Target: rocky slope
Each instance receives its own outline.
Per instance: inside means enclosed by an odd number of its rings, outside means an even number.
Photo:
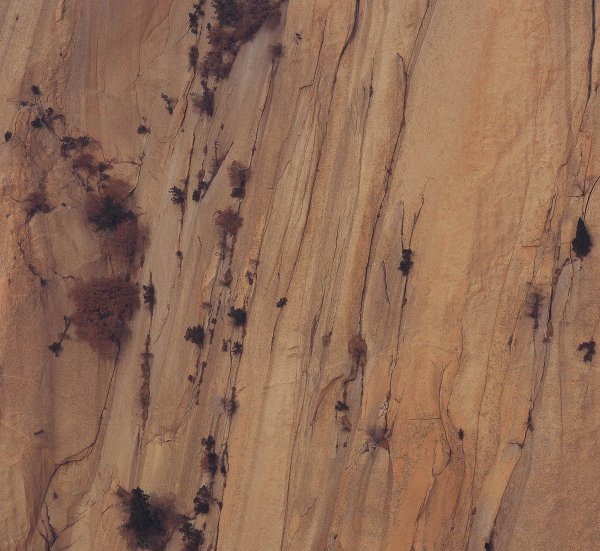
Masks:
[[[209,50],[208,29],[218,23],[209,2],[190,31],[191,1],[6,0],[0,4],[0,131],[9,133],[0,147],[1,219],[0,292],[0,550],[125,550],[123,492],[139,486],[154,499],[166,498],[204,534],[203,550],[572,550],[595,548],[600,537],[597,519],[600,374],[592,350],[600,315],[598,248],[577,256],[570,245],[580,216],[594,241],[600,238],[599,176],[596,23],[595,1],[545,2],[294,0],[282,4],[280,23],[270,22],[240,46],[228,77],[205,84],[215,90],[213,115],[202,111],[203,77],[189,50],[196,44],[201,61]],[[154,285],[156,305],[142,304],[119,346],[91,347],[68,322],[74,314],[73,289],[97,276],[126,277],[140,287]],[[86,207],[105,179],[120,183],[143,234],[135,258],[121,259],[89,222]],[[231,207],[244,219],[237,234],[223,236],[214,215]],[[231,197],[229,168],[235,160],[249,169],[241,198]],[[204,484],[210,492],[208,513],[194,513],[194,497]],[[204,346],[184,340],[187,327],[204,326]],[[246,310],[246,324],[235,325],[230,309]],[[167,549],[183,549],[181,534],[175,531]],[[65,149],[66,137],[90,139]],[[171,187],[180,188],[184,202],[175,203]]]

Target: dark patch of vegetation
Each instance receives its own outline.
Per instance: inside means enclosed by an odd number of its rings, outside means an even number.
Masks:
[[[37,117],[31,121],[31,125],[33,128],[40,129],[44,126],[42,119],[38,117]]]
[[[229,73],[231,69],[231,64],[226,62],[223,57],[221,50],[210,50],[204,57],[201,64],[200,71],[201,76],[205,79],[207,79],[211,76],[213,76],[220,80],[224,79]],[[209,41],[210,37],[215,35],[215,29],[213,29],[209,35]]]
[[[185,200],[185,192],[181,189],[178,187],[174,186],[169,189],[169,192],[171,196],[171,202],[175,204],[180,204],[184,202]]]
[[[41,95],[41,91],[39,87],[40,86],[35,85],[31,85],[31,90],[33,94],[38,96]]]
[[[283,308],[287,303],[287,299],[286,297],[282,297],[277,301],[276,306],[278,308]]]
[[[135,548],[148,549],[152,551],[160,551],[164,549],[174,528],[183,520],[180,515],[176,514],[171,504],[152,501],[139,487],[129,492],[122,491],[120,496],[128,514],[128,520],[123,524],[122,528],[130,547]]]
[[[95,230],[101,232],[116,230],[119,225],[128,220],[132,220],[134,216],[132,212],[126,209],[122,202],[112,195],[106,195],[102,197],[97,197],[91,196],[86,207],[89,221],[95,226]]]
[[[578,347],[577,351],[587,350],[583,357],[583,361],[587,363],[591,363],[594,356],[596,352],[596,342],[592,339],[587,342],[582,342]]]
[[[172,115],[174,111],[174,109],[177,103],[177,99],[171,98],[164,93],[161,93],[161,97],[163,100],[165,104],[165,106],[170,115]]]
[[[5,142],[6,142],[10,141],[13,135],[11,131],[6,131],[4,135]]]
[[[48,348],[54,353],[57,358],[63,349],[63,347],[61,343],[57,341],[55,341],[49,345]]]
[[[350,354],[357,363],[362,367],[366,364],[367,352],[367,345],[364,339],[359,335],[355,335],[349,340],[348,345],[348,350]]]
[[[271,58],[275,59],[280,58],[283,54],[283,45],[279,42],[277,43],[271,44],[269,47],[269,54]]]
[[[209,88],[206,80],[202,80],[201,84],[203,91],[201,96],[195,95],[193,96],[192,101],[193,106],[198,109],[201,113],[205,113],[209,116],[212,116],[214,112],[214,90]]]
[[[228,235],[235,237],[242,225],[244,219],[235,210],[229,207],[222,211],[220,210],[216,211],[215,223],[221,230],[224,238]]]
[[[205,470],[210,473],[211,477],[215,476],[218,469],[219,459],[218,455],[215,451],[215,441],[213,437],[209,435],[208,437],[202,439],[202,445],[205,449],[205,456],[202,462],[202,465]]]
[[[139,292],[137,286],[126,280],[114,277],[105,277],[78,282],[71,294],[75,304],[76,310],[72,318],[73,323],[77,328],[78,336],[87,342],[94,348],[101,352],[107,352],[107,345],[120,343],[126,333],[127,323],[139,307]]]
[[[349,406],[347,405],[345,401],[338,400],[335,406],[335,409],[340,412],[349,410]]]
[[[493,551],[493,545],[491,541],[487,541],[486,543],[485,541],[484,547],[485,551]]]
[[[204,484],[198,491],[196,496],[193,501],[194,505],[194,510],[196,514],[208,514],[210,507],[210,502],[212,498],[211,491],[209,487]]]
[[[235,309],[232,307],[230,311],[227,315],[232,319],[234,325],[240,327],[245,326],[247,319],[247,313],[245,309],[239,308]]]
[[[458,436],[460,440],[463,440],[464,438],[464,432],[462,428],[461,427],[458,431]]]
[[[198,529],[193,526],[190,521],[186,521],[179,529],[179,530],[182,535],[182,540],[184,544],[183,551],[198,551],[203,543],[204,541],[204,534],[203,530]]]
[[[197,46],[193,45],[189,47],[188,54],[189,68],[194,70],[197,66],[198,61],[199,57],[199,51]]]
[[[580,217],[578,220],[577,225],[575,238],[572,241],[572,249],[578,258],[586,257],[589,253],[592,246],[592,241],[589,233],[586,227],[584,220]]]
[[[143,299],[144,303],[149,305],[151,310],[155,304],[156,297],[155,296],[155,288],[151,280],[147,285],[143,285]]]
[[[402,273],[405,277],[409,274],[410,270],[413,265],[412,256],[413,252],[410,248],[402,249],[402,259],[398,268]]]
[[[137,133],[141,135],[149,134],[151,131],[149,130],[151,129],[146,126],[142,124],[140,125],[139,125],[137,129]]]
[[[543,301],[543,297],[540,291],[534,288],[528,295],[526,300],[527,308],[526,315],[534,320],[534,330],[539,327],[539,318]]]
[[[202,347],[204,343],[205,335],[204,327],[201,325],[195,325],[197,326],[188,327],[184,336],[185,340],[193,343],[200,347]]]
[[[192,200],[196,202],[199,202],[201,197],[200,191],[197,189],[192,192]]]
[[[228,173],[232,188],[231,197],[242,198],[245,196],[245,186],[250,177],[250,169],[239,161],[233,161],[229,167]]]

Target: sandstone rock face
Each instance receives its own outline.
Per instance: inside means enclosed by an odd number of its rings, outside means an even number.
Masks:
[[[6,0],[0,4],[0,131],[12,133],[0,146],[0,316],[0,550],[126,550],[119,490],[140,487],[154,499],[166,498],[204,534],[203,550],[578,550],[598,547],[600,370],[590,350],[600,321],[600,267],[598,248],[579,258],[570,245],[581,216],[594,242],[600,239],[598,116],[595,2],[386,0],[292,0],[282,5],[279,25],[267,25],[239,48],[227,79],[207,81],[215,91],[212,117],[193,106],[203,92],[201,71],[189,66],[189,47],[196,44],[201,59],[208,50],[208,23],[215,25],[214,9],[207,1],[195,35],[188,27],[192,1]],[[155,306],[143,305],[130,321],[128,337],[98,353],[64,322],[74,312],[73,287],[97,276],[118,276],[155,289]],[[84,153],[112,166],[105,174],[122,184],[145,236],[134,260],[120,261],[86,219],[86,202],[102,182],[102,175],[73,166],[79,152],[60,152],[66,136],[91,138]],[[223,239],[214,214],[231,206],[244,220],[236,236]],[[235,160],[250,169],[243,198],[232,198],[228,169]],[[194,496],[204,484],[213,495],[208,513],[194,514]],[[186,328],[201,324],[206,332],[202,348],[184,339]],[[211,435],[218,458],[214,476],[202,441]],[[246,325],[236,326],[229,315],[232,308],[247,311]],[[183,550],[181,534],[175,530],[166,549]],[[185,201],[173,204],[169,188],[182,189]],[[57,340],[63,347],[55,356],[47,347]],[[31,206],[34,191],[45,199]],[[269,46],[282,43],[281,57]]]

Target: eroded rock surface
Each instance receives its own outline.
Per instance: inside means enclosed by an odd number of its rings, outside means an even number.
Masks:
[[[200,61],[209,50],[208,23],[217,24],[209,1],[197,19],[197,35],[190,31],[191,1],[6,0],[0,4],[0,132],[11,132],[0,146],[1,221],[0,286],[0,550],[125,550],[119,490],[140,487],[151,496],[166,497],[204,533],[203,550],[580,550],[598,546],[600,368],[590,349],[600,321],[599,202],[598,85],[595,2],[484,2],[320,0],[282,3],[280,23],[265,25],[238,50],[228,77],[204,84],[214,92],[213,115],[194,106],[205,90],[189,47],[197,46]],[[76,284],[99,276],[118,276],[154,288],[156,304],[139,308],[121,345],[97,353],[64,322],[75,311],[71,293]],[[86,203],[105,174],[121,183],[144,234],[134,259],[120,260],[87,220]],[[579,257],[570,249],[581,216],[593,241],[589,255]],[[231,208],[243,219],[240,229],[223,237],[214,213]],[[236,161],[249,171],[233,197],[228,168]],[[194,513],[194,498],[203,484],[212,492],[208,513]],[[100,170],[72,166],[82,152],[111,167]],[[60,151],[67,136],[91,139],[81,150]],[[205,329],[203,345],[183,336],[198,324]],[[214,466],[201,440],[214,437]],[[167,549],[182,550],[181,534],[174,532]],[[248,318],[237,326],[231,309],[245,309]]]

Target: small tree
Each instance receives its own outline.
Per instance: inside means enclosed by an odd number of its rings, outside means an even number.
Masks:
[[[575,253],[577,257],[581,258],[586,257],[589,253],[592,246],[592,243],[590,235],[582,218],[580,217],[578,220],[575,237],[572,241],[572,248]]]

